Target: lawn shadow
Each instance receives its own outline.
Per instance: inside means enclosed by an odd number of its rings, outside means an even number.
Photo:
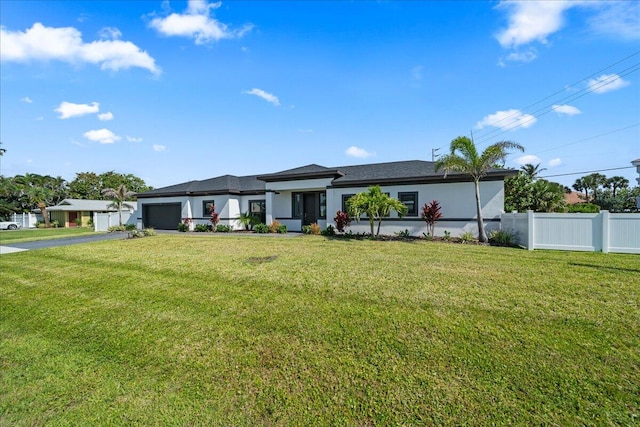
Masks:
[[[604,266],[598,265],[579,263],[574,262],[570,262],[567,264],[573,266],[586,267],[603,270],[618,271],[636,273],[640,273],[640,269],[617,267]]]

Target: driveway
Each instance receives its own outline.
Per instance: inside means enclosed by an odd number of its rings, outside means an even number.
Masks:
[[[0,246],[0,255],[28,250],[47,248],[77,244],[88,243],[99,241],[108,240],[127,239],[127,233],[115,233],[99,234],[94,235],[74,237],[55,239],[15,243],[8,246]]]

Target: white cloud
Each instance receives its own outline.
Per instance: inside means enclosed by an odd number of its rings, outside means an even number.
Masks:
[[[242,93],[247,94],[258,96],[266,101],[271,103],[275,106],[279,106],[280,104],[279,99],[274,95],[257,88],[253,88],[253,89],[246,91]]]
[[[515,162],[520,165],[531,164],[535,164],[533,165],[540,163],[540,158],[534,155],[524,155],[515,159]]]
[[[144,139],[135,137],[127,136],[126,136],[126,140],[130,142],[140,142]]]
[[[121,31],[117,28],[113,27],[104,27],[98,33],[101,39],[106,40],[116,40],[120,39],[122,35]]]
[[[576,107],[565,104],[563,105],[554,105],[553,104],[552,109],[560,115],[569,115],[569,116],[581,114],[583,113],[577,108]]]
[[[609,1],[607,2],[600,2],[596,4],[600,9],[599,13],[593,17],[587,20],[593,31],[599,34],[630,40],[636,40],[640,39],[640,2],[634,1]]]
[[[588,85],[589,89],[595,93],[600,94],[620,89],[629,85],[630,83],[626,81],[621,78],[616,74],[611,74],[607,75],[603,75],[595,79],[589,80]]]
[[[298,132],[303,133],[313,133],[313,130],[311,129],[298,129]]]
[[[21,101],[26,103],[30,103],[29,104],[33,102],[29,97],[28,97],[21,98]]]
[[[145,68],[155,74],[159,74],[160,70],[151,56],[131,42],[118,40],[102,40],[86,43],[82,39],[82,33],[73,27],[46,27],[40,23],[36,23],[24,32],[6,30],[4,26],[0,28],[0,57],[1,61],[27,62],[35,60],[47,61],[52,59],[74,64],[81,63],[89,63],[99,65],[102,70],[109,70],[116,71],[133,67]]]
[[[236,30],[232,30],[225,24],[211,17],[211,10],[221,7],[221,2],[213,3],[209,3],[205,0],[189,0],[187,10],[183,14],[176,13],[172,13],[163,18],[156,17],[150,21],[149,26],[166,36],[179,36],[193,38],[196,44],[204,44],[217,41],[222,39],[239,38],[252,29],[252,25],[246,25],[240,29]]]
[[[546,43],[549,35],[561,29],[564,23],[563,15],[564,11],[576,5],[576,1],[518,1],[508,0],[499,2],[497,7],[508,10],[509,17],[509,23],[507,28],[499,32],[496,36],[497,40],[503,48],[515,48],[535,41]]]
[[[97,113],[99,110],[99,103],[93,101],[91,105],[85,104],[77,104],[64,101],[54,110],[60,114],[59,119],[67,119],[69,118],[83,116],[83,115]]]
[[[165,151],[166,149],[167,148],[163,145],[154,144],[153,146],[153,150],[157,152]]]
[[[103,128],[98,130],[92,130],[84,133],[83,136],[91,141],[96,142],[103,144],[111,144],[117,142],[122,138],[113,133],[113,132],[107,129]]]
[[[503,130],[511,130],[520,127],[527,128],[533,125],[538,120],[532,115],[523,113],[522,111],[515,109],[509,109],[511,110],[499,111],[485,117],[476,124],[476,128],[481,129],[490,126],[499,128]]]
[[[553,158],[555,159],[551,159],[548,163],[549,168],[550,167],[554,167],[558,166],[562,164],[562,162],[560,158]]]
[[[359,158],[366,158],[371,157],[376,155],[375,153],[369,152],[362,148],[356,147],[357,146],[352,146],[345,150],[345,153],[349,156]]]
[[[537,50],[532,47],[524,51],[516,51],[512,52],[505,57],[500,60],[501,64],[504,65],[504,61],[516,62],[527,63],[531,62],[537,58]]]
[[[97,116],[99,120],[104,121],[108,121],[113,119],[114,117],[114,115],[110,112],[105,112],[107,113],[98,114]]]

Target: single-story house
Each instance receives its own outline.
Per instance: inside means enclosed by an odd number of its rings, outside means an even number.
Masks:
[[[241,212],[250,212],[259,217],[262,223],[269,224],[276,220],[287,227],[289,231],[301,231],[303,225],[317,223],[323,228],[332,223],[337,211],[345,211],[347,199],[373,185],[380,185],[383,191],[403,202],[408,207],[408,213],[401,219],[393,212],[383,223],[381,233],[387,235],[406,230],[417,237],[427,232],[427,225],[421,217],[421,207],[435,199],[441,204],[443,217],[436,225],[436,235],[443,235],[446,230],[454,237],[465,231],[477,232],[477,223],[474,184],[467,174],[435,172],[435,162],[412,160],[372,164],[326,167],[315,164],[264,175],[238,176],[226,175],[198,181],[190,181],[137,194],[139,206],[139,220],[143,226],[159,229],[176,229],[179,223],[189,218],[191,224],[208,223],[210,216],[210,207],[214,206],[222,224],[241,230],[241,225],[237,219]],[[481,181],[480,188],[483,216],[488,229],[498,228],[504,208],[504,178],[518,173],[511,169],[491,169]],[[354,232],[369,232],[367,219],[358,223],[353,221],[349,229]]]
[[[72,199],[65,199],[56,205],[51,207],[46,207],[51,221],[58,221],[61,227],[76,227],[80,222],[80,225],[88,225],[90,220],[93,221],[94,213],[100,213],[117,212],[118,210],[112,205],[114,201],[108,200],[94,200]],[[137,208],[137,202],[133,201],[127,201],[126,204],[132,207],[123,206],[122,212],[133,213]]]

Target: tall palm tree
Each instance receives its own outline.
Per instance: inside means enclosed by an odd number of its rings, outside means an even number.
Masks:
[[[106,188],[102,190],[102,194],[106,197],[114,201],[108,206],[117,208],[119,216],[119,225],[122,226],[122,208],[125,207],[133,209],[132,205],[126,203],[126,200],[134,196],[136,193],[128,190],[124,184],[120,184],[116,189],[112,188]]]
[[[487,242],[488,240],[485,230],[481,208],[479,182],[496,163],[503,162],[507,155],[509,149],[516,149],[520,151],[524,151],[524,147],[514,142],[508,141],[501,141],[488,146],[482,153],[478,153],[476,146],[471,139],[461,136],[451,141],[450,148],[450,154],[442,156],[436,163],[436,172],[441,169],[445,171],[445,178],[448,172],[461,172],[470,175],[474,183],[478,226],[479,234],[478,238],[480,242]]]
[[[534,166],[533,164],[529,163],[524,165],[520,168],[522,172],[526,175],[532,180],[536,180],[541,172],[546,170],[546,168],[540,168],[540,163]]]
[[[583,177],[576,179],[576,180],[572,186],[573,189],[579,192],[585,191],[584,192],[584,199],[587,204],[589,201],[588,192],[589,188]]]
[[[382,192],[381,187],[376,185],[368,188],[368,191],[359,193],[348,199],[347,204],[350,215],[358,220],[362,215],[366,214],[370,224],[371,232],[371,236],[374,237],[374,223],[377,219],[378,223],[377,232],[375,236],[379,236],[382,220],[394,210],[395,210],[401,218],[407,211],[406,205],[399,200],[391,197],[387,194]]]

